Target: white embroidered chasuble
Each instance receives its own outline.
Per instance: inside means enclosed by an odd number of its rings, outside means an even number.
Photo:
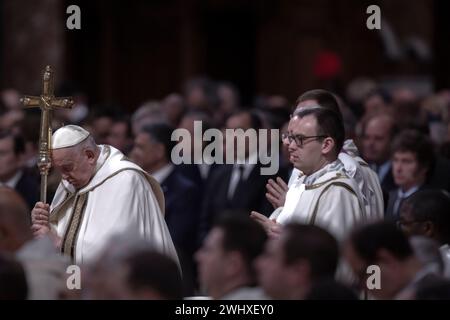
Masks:
[[[51,226],[62,239],[61,251],[65,254],[70,256],[76,264],[83,264],[97,257],[103,247],[112,235],[120,233],[129,233],[137,235],[150,242],[155,249],[169,256],[179,263],[177,255],[163,215],[164,209],[164,197],[159,184],[139,167],[128,160],[119,150],[107,145],[100,145],[101,151],[97,164],[96,173],[89,183],[78,191],[64,179],[60,183],[50,208],[50,220]]]

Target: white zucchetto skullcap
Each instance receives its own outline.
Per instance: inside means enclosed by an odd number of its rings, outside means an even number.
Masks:
[[[53,133],[52,140],[52,144],[51,148],[56,149],[65,148],[74,146],[85,140],[90,134],[88,131],[79,126],[75,125],[68,125],[63,127],[62,127],[57,130]]]

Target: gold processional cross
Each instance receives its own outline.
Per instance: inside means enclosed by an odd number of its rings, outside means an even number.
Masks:
[[[41,177],[40,192],[40,201],[47,204],[47,180],[48,172],[51,166],[51,139],[52,135],[51,120],[51,110],[59,108],[71,108],[74,102],[71,97],[65,97],[59,98],[54,96],[53,77],[53,73],[50,66],[46,66],[43,74],[42,93],[40,96],[28,96],[26,95],[20,100],[25,108],[32,108],[39,107],[41,110],[40,135],[39,142],[39,152],[38,165]]]

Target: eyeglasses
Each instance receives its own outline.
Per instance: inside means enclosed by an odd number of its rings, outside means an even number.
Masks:
[[[398,228],[401,229],[408,226],[412,225],[416,223],[421,223],[425,221],[421,220],[413,220],[409,221],[403,220],[398,220],[396,223]]]
[[[287,133],[283,133],[282,135],[282,139],[284,140],[287,139],[289,143],[289,144],[293,142],[291,141],[295,141],[296,145],[301,148],[305,145],[304,144],[305,140],[313,138],[316,139],[329,137],[324,135],[309,136],[295,135],[291,135]]]

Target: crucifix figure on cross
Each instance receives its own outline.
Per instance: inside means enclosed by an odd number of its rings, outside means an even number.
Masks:
[[[39,142],[39,152],[38,165],[41,177],[40,194],[40,201],[47,204],[47,180],[48,172],[51,166],[51,160],[50,156],[52,131],[51,124],[51,110],[59,108],[71,108],[74,102],[71,97],[54,97],[53,78],[53,73],[51,68],[48,64],[43,72],[42,93],[40,96],[30,96],[26,95],[20,100],[25,108],[32,108],[39,107],[41,110],[40,135]]]

